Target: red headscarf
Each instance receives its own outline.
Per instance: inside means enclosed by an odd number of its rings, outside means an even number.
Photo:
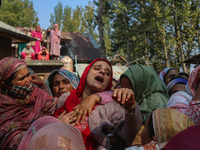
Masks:
[[[81,101],[80,98],[84,90],[86,82],[86,79],[89,71],[93,64],[98,61],[104,61],[108,63],[112,70],[112,67],[110,63],[106,60],[101,58],[100,59],[96,59],[91,63],[87,66],[82,75],[80,79],[79,85],[78,86],[75,90],[71,90],[71,93],[66,100],[64,105],[61,108],[57,109],[54,116],[57,117],[65,110],[68,112],[73,111],[73,108],[78,105]],[[82,133],[84,142],[87,150],[95,150],[96,148],[96,142],[91,135],[90,132],[88,124],[84,127],[86,128],[82,131],[80,132]],[[112,83],[112,76],[113,72],[111,69],[111,75],[109,83],[106,89],[106,91],[109,91],[111,89]]]
[[[98,58],[100,59],[96,59],[91,63],[87,66],[82,75],[80,79],[80,81],[78,87],[74,90],[72,90],[70,95],[68,97],[64,105],[60,108],[56,110],[55,115],[57,118],[65,109],[68,112],[73,111],[73,108],[80,103],[80,99],[79,99],[83,92],[86,84],[86,81],[87,75],[90,69],[95,62],[100,61],[104,61],[108,63],[110,65],[111,69],[111,75],[109,83],[107,89],[106,87],[106,91],[109,91],[111,89],[112,83],[112,79],[113,73],[111,64],[106,59]]]

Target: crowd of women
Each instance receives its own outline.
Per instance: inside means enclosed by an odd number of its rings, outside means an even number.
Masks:
[[[101,150],[105,149],[116,150],[144,150],[148,149],[155,150],[162,149],[166,150],[177,149],[200,149],[199,139],[200,125],[199,105],[200,95],[200,66],[196,67],[189,75],[182,73],[173,68],[165,68],[158,75],[153,68],[139,64],[131,66],[120,77],[115,88],[112,88],[113,74],[112,65],[105,59],[96,59],[87,66],[80,78],[68,71],[59,68],[51,72],[47,82],[41,79],[32,71],[31,72],[24,60],[12,57],[7,57],[0,60],[0,149],[38,150],[51,149],[93,150],[97,149]]]
[[[40,26],[38,26],[34,29],[33,27],[23,29],[23,32],[30,36],[34,37],[37,40],[31,42],[27,44],[18,44],[18,54],[19,58],[30,60],[37,60],[35,59],[42,60],[56,59],[58,60],[60,56],[60,47],[61,33],[57,24],[55,24],[52,30],[49,28],[45,31],[46,30],[41,30]]]

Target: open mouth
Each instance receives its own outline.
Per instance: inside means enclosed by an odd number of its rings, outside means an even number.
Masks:
[[[104,79],[102,76],[96,76],[95,79],[96,80],[101,83],[103,83]]]

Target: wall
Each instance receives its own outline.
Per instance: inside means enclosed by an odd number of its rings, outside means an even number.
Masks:
[[[12,52],[11,41],[12,43],[11,39],[0,36],[0,59],[1,59],[5,57],[12,56]]]

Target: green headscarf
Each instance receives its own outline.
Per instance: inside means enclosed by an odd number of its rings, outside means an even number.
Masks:
[[[139,105],[140,109],[141,112],[143,117],[143,121],[145,121],[150,114],[155,110],[159,108],[164,108],[169,98],[168,99],[168,94],[165,86],[161,80],[158,76],[154,69],[150,67],[138,64],[131,66],[121,77],[125,76],[124,75],[128,77],[132,84],[133,89],[135,96],[136,101]]]

